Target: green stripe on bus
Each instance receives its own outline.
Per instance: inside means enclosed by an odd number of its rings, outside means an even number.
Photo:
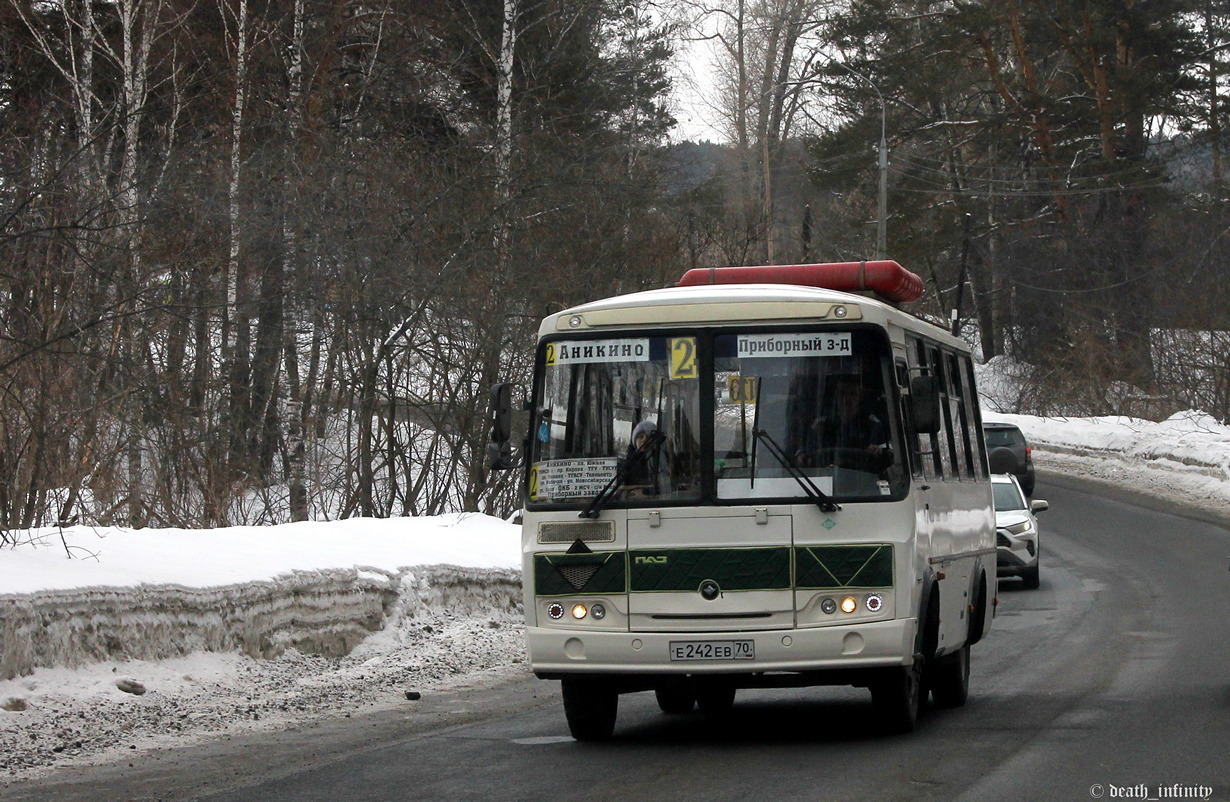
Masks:
[[[789,547],[768,547],[764,548],[738,548],[633,550],[629,554],[631,592],[696,591],[704,580],[715,580],[723,591],[778,590],[791,588],[791,556]]]
[[[868,544],[864,545],[837,545],[800,547],[796,548],[796,587],[804,589],[887,588],[893,586],[893,570],[892,547],[886,544]]]
[[[756,548],[662,549],[582,554],[537,554],[534,559],[534,588],[538,596],[562,596],[578,594],[601,594],[696,591],[704,580],[715,580],[723,591],[787,590],[792,587],[791,549],[787,547],[762,547]],[[794,587],[805,589],[887,588],[893,585],[892,546],[887,544],[827,545],[794,548]]]
[[[580,593],[593,594],[622,594],[627,592],[627,576],[625,551],[582,554],[536,554],[534,560],[534,584],[536,596],[560,596]]]

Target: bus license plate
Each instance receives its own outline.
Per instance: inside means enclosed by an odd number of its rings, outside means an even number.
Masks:
[[[672,641],[669,645],[671,661],[736,660],[750,660],[755,658],[754,640],[730,640],[728,641]]]

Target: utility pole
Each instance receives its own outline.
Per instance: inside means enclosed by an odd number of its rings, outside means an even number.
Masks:
[[[878,214],[877,235],[877,259],[883,260],[887,257],[886,248],[887,191],[888,153],[887,149],[885,127],[885,108],[882,96],[880,96],[881,112],[881,133],[878,158],[879,174]],[[878,95],[880,90],[876,89]]]

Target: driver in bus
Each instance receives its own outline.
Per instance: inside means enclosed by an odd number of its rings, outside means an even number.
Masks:
[[[842,374],[835,377],[830,414],[816,420],[812,425],[819,448],[815,453],[802,452],[796,453],[796,463],[806,466],[825,466],[833,465],[878,473],[892,464],[892,453],[888,446],[888,429],[877,404],[864,402],[862,383],[859,376]]]

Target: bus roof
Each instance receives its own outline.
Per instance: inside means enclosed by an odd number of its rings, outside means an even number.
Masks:
[[[544,318],[539,329],[539,338],[566,332],[596,332],[608,329],[632,327],[649,328],[688,325],[712,326],[745,323],[766,324],[810,321],[827,323],[860,322],[925,331],[927,335],[968,351],[968,344],[931,323],[874,298],[835,290],[785,284],[713,284],[651,290],[597,300],[560,311]]]

